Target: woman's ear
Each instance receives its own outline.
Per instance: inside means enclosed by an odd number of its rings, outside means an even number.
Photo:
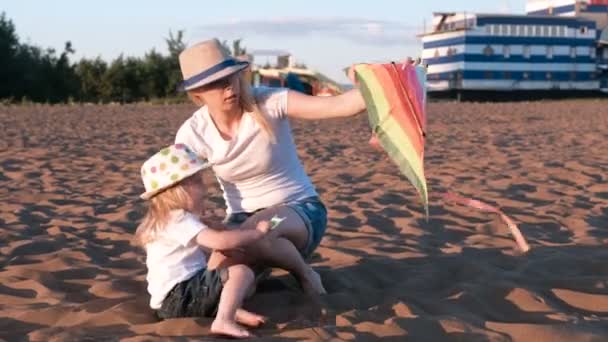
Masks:
[[[200,94],[195,92],[189,91],[188,94],[188,96],[194,104],[201,107],[205,105],[205,103],[201,95]]]

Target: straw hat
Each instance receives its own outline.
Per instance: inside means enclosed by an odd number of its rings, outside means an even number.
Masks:
[[[184,80],[178,90],[185,91],[197,88],[238,72],[248,67],[250,62],[233,58],[217,39],[206,40],[184,50],[179,56],[179,61],[182,74]]]
[[[211,166],[211,164],[201,159],[184,144],[176,144],[164,148],[146,161],[141,168],[141,176],[146,192],[139,196],[143,199],[147,200],[162,191],[176,184],[182,180],[202,170]]]

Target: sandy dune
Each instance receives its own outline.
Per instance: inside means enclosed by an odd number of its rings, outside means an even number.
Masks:
[[[269,316],[272,322],[255,333],[266,340],[343,340],[498,341],[599,341],[608,339],[608,120],[608,101],[567,101],[508,104],[430,104],[426,167],[431,196],[430,217],[427,223],[416,194],[390,161],[365,144],[369,136],[365,118],[319,122],[293,122],[300,156],[330,211],[329,230],[312,262],[322,275],[329,294],[315,301],[300,294],[293,279],[278,270],[246,307]],[[53,341],[112,340],[138,341],[176,337],[208,340],[208,319],[182,319],[157,322],[146,304],[144,253],[129,243],[144,208],[138,197],[143,188],[138,177],[141,163],[161,146],[171,143],[176,129],[193,110],[192,106],[56,106],[0,107],[0,276],[0,339]],[[440,193],[447,191],[475,197],[501,207],[519,226],[533,248],[527,255],[519,255],[505,225],[493,215],[441,202]],[[213,186],[210,216],[221,217],[223,202],[217,186],[209,174]]]

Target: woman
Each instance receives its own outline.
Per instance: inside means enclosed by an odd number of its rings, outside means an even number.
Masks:
[[[325,294],[320,277],[305,261],[319,244],[325,232],[327,221],[327,212],[298,158],[289,123],[288,118],[307,119],[311,120],[352,116],[365,110],[365,103],[359,91],[353,90],[334,97],[315,97],[280,88],[251,88],[244,80],[242,71],[249,66],[249,62],[233,60],[217,39],[199,43],[180,53],[180,65],[184,79],[182,86],[194,103],[201,107],[179,129],[175,141],[189,146],[198,154],[213,164],[213,169],[222,189],[227,207],[226,224],[240,224],[247,220],[268,219],[275,215],[286,218],[281,225],[265,238],[247,249],[247,256],[261,261],[263,265],[285,269],[297,278],[305,292],[311,294]]]

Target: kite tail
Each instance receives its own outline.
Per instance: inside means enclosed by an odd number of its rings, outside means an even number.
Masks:
[[[443,196],[446,200],[462,205],[484,211],[498,214],[501,218],[507,225],[517,244],[521,251],[525,253],[529,251],[530,247],[519,229],[515,223],[506,215],[502,211],[497,208],[480,201],[473,199],[462,197],[458,195],[451,193],[445,193]]]

